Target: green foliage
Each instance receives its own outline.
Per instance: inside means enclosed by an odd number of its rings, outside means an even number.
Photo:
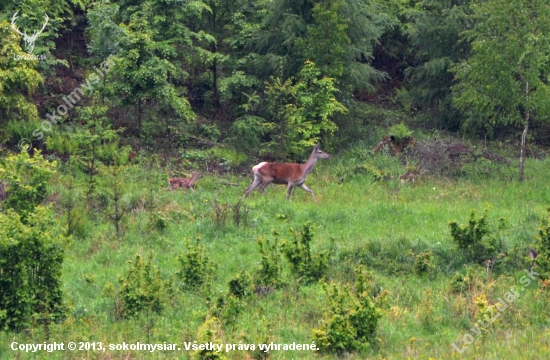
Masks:
[[[257,276],[256,285],[261,286],[272,286],[276,288],[281,286],[282,282],[281,274],[282,276],[281,252],[278,240],[278,233],[275,233],[275,239],[271,241],[260,236],[257,241],[261,258],[260,259],[260,267],[257,271],[256,276]]]
[[[374,52],[374,48],[385,29],[395,24],[382,10],[380,3],[376,1],[365,2],[357,0],[337,1],[318,1],[298,2],[286,0],[268,2],[263,26],[253,32],[253,45],[256,53],[251,63],[253,72],[264,79],[277,74],[284,78],[292,77],[298,74],[304,61],[308,60],[318,64],[324,75],[335,76],[342,90],[351,87],[373,90],[375,82],[384,79],[385,75],[369,64]]]
[[[413,132],[402,122],[401,123],[390,126],[390,134],[394,136],[395,137],[395,141],[398,145],[399,144],[404,140],[412,135]]]
[[[497,229],[492,228],[487,219],[487,209],[482,216],[476,219],[476,215],[475,210],[472,210],[468,223],[463,225],[459,225],[454,221],[449,223],[450,232],[453,240],[466,257],[468,261],[480,263],[486,260],[495,259],[496,255],[503,250],[502,240],[500,237],[501,232],[506,228],[506,220],[500,217]]]
[[[242,270],[238,275],[230,280],[228,284],[229,286],[229,293],[239,299],[243,299],[250,296],[252,292],[252,279],[250,275],[246,270]]]
[[[243,154],[233,150],[219,147],[214,147],[209,150],[213,158],[219,162],[221,166],[225,166],[229,168],[233,167],[237,167],[241,165],[246,160],[246,156]]]
[[[234,325],[236,322],[238,317],[242,312],[246,310],[246,304],[242,300],[235,296],[231,294],[223,294],[218,296],[211,311],[212,315],[218,318],[223,321],[224,325]]]
[[[120,276],[118,280],[121,287],[120,292],[124,308],[124,313],[126,317],[135,317],[144,311],[148,314],[153,313],[159,313],[163,310],[168,286],[165,280],[161,277],[160,270],[152,265],[153,256],[151,253],[146,261],[140,254],[136,254],[133,261],[128,261],[129,267],[126,274]]]
[[[474,293],[479,290],[483,275],[485,269],[477,265],[472,266],[466,266],[462,269],[454,274],[450,282],[450,291],[456,294],[469,293]]]
[[[64,312],[61,276],[66,240],[61,229],[57,228],[54,213],[50,207],[39,206],[33,207],[32,212],[26,212],[26,221],[22,222],[22,217],[11,209],[6,212],[0,212],[0,291],[0,313],[4,314],[0,319],[0,329],[21,330],[35,324],[48,324],[62,320]]]
[[[284,159],[289,155],[295,156],[301,154],[304,148],[314,146],[319,140],[320,136],[328,137],[338,128],[330,118],[336,114],[342,114],[347,112],[347,108],[335,99],[335,95],[337,91],[334,79],[326,77],[320,78],[320,72],[314,63],[307,61],[300,72],[295,85],[292,78],[283,81],[279,78],[272,78],[266,85],[267,108],[270,113],[273,130],[270,134],[273,139],[269,146],[277,150],[279,157]]]
[[[468,115],[473,123],[477,118],[483,120],[489,126],[499,123],[510,124],[524,123],[524,118],[530,112],[540,120],[547,119],[550,109],[549,95],[550,89],[546,79],[550,73],[547,60],[550,53],[550,42],[548,36],[550,25],[546,19],[550,16],[550,11],[545,0],[527,1],[523,0],[512,3],[504,0],[492,0],[481,3],[475,7],[475,14],[480,20],[473,30],[467,32],[468,38],[472,40],[473,56],[456,66],[454,70],[459,82],[454,88],[456,95],[456,105]]]
[[[297,40],[295,45],[303,52],[302,56],[306,59],[314,61],[324,75],[335,78],[341,78],[346,69],[349,45],[351,41],[346,32],[348,26],[347,19],[342,16],[341,11],[341,3],[336,1],[320,1],[315,4],[312,9],[312,17],[313,23],[307,27],[306,36]]]
[[[15,211],[21,216],[21,221],[25,223],[29,214],[48,196],[48,182],[55,173],[56,166],[56,162],[50,162],[44,159],[44,158],[39,150],[35,150],[33,158],[25,150],[17,155],[10,155],[0,160],[0,179],[7,179],[7,190],[8,196],[5,202],[6,207]]]
[[[142,106],[146,102],[152,102],[166,118],[173,118],[177,121],[192,121],[195,116],[187,98],[180,96],[180,89],[176,84],[184,79],[188,74],[177,65],[178,53],[176,44],[191,43],[191,35],[182,18],[190,14],[179,8],[179,2],[161,3],[145,1],[140,7],[132,6],[121,9],[124,22],[121,26],[124,34],[121,40],[122,50],[117,58],[113,74],[116,81],[113,86],[115,93],[122,94],[125,103],[129,105],[136,105],[136,131],[141,133],[142,121],[146,114]],[[158,9],[157,6],[170,6],[175,8],[165,14],[176,17],[172,19],[164,18],[162,22],[155,19],[155,11],[164,11],[169,9]],[[190,7],[188,3],[183,3],[184,8]]]
[[[363,164],[365,165],[356,166],[353,170],[353,174],[355,175],[359,175],[370,179],[373,181],[380,181],[389,176],[381,170],[374,166],[370,164]]]
[[[235,148],[241,151],[259,150],[261,146],[261,137],[273,130],[274,128],[274,124],[266,122],[263,118],[251,115],[244,115],[233,122],[231,129],[233,135],[232,142]]]
[[[380,310],[376,307],[367,290],[368,275],[359,267],[356,271],[356,282],[355,291],[351,291],[348,285],[343,286],[336,284],[332,284],[326,289],[328,301],[320,329],[313,329],[313,337],[321,351],[326,352],[339,353],[368,350],[376,340],[376,331],[378,322],[382,315]]]
[[[301,232],[294,232],[294,240],[289,242],[284,239],[281,243],[281,248],[283,253],[289,262],[291,266],[292,273],[301,281],[305,283],[311,283],[317,281],[326,277],[328,268],[328,254],[325,250],[317,254],[311,254],[310,244],[313,239],[312,222],[308,222],[303,225]],[[275,268],[270,269],[273,273]]]
[[[427,288],[424,292],[420,303],[417,312],[417,317],[420,323],[425,329],[429,330],[433,330],[434,320],[434,306],[432,296],[432,292],[430,288]]]
[[[101,61],[107,58],[111,55],[115,55],[121,51],[121,41],[124,34],[122,28],[116,23],[116,19],[119,12],[119,4],[99,3],[96,2],[91,9],[88,10],[87,15],[90,25],[87,29],[87,34],[89,38],[88,50],[90,54],[94,56]]]
[[[209,257],[206,251],[200,243],[200,236],[197,235],[196,240],[196,245],[193,246],[186,238],[185,243],[187,252],[182,254],[177,258],[180,263],[180,269],[175,275],[181,280],[183,289],[200,289],[203,285],[208,285],[213,275],[216,265]]]
[[[211,215],[213,223],[218,226],[224,226],[226,223],[229,212],[231,207],[230,204],[224,203],[220,204],[214,199],[213,203],[212,201],[213,206]]]
[[[482,19],[475,28],[466,34],[472,41],[473,56],[457,65],[454,70],[458,81],[454,88],[456,106],[464,112],[468,118],[468,127],[481,130],[492,129],[498,125],[513,125],[524,124],[521,136],[519,163],[519,182],[524,180],[524,157],[530,123],[534,121],[548,121],[550,117],[550,85],[548,81],[550,70],[548,59],[550,55],[550,24],[547,20],[550,15],[550,9],[546,0],[522,0],[511,3],[505,0],[491,0],[482,3],[475,7],[476,16]]]
[[[13,122],[6,130],[6,125],[10,120],[24,123],[35,124],[38,119],[38,112],[36,106],[29,98],[44,81],[41,75],[36,69],[37,61],[14,60],[16,56],[29,56],[21,48],[19,44],[19,37],[12,29],[10,24],[6,21],[0,19],[0,37],[2,40],[0,47],[0,142],[11,141],[16,144],[20,139],[15,136],[14,127]]]
[[[209,317],[199,327],[197,335],[197,344],[212,343],[219,346],[225,343],[223,332],[222,325],[219,319],[215,317]],[[223,360],[227,359],[224,352],[218,352],[211,348],[207,349],[206,348],[195,351],[193,354],[195,359],[204,360]]]
[[[422,252],[417,255],[415,260],[414,269],[415,274],[419,276],[424,276],[428,274],[434,267],[432,257],[433,259],[433,255],[432,251],[425,251],[427,252]]]
[[[543,219],[540,228],[538,229],[538,233],[536,247],[536,251],[538,252],[538,256],[535,259],[535,263],[537,267],[536,271],[541,273],[540,278],[544,280],[550,279],[550,225],[548,217],[547,219]],[[550,207],[548,210],[549,219],[550,217]]]
[[[451,2],[442,0],[424,0],[411,2],[409,6],[403,10],[402,15],[406,20],[404,25],[406,34],[409,39],[414,59],[405,71],[406,83],[409,90],[405,95],[411,99],[413,105],[417,107],[432,107],[428,121],[434,118],[442,126],[457,130],[461,124],[461,115],[452,105],[452,98],[451,87],[454,83],[453,66],[468,57],[470,53],[471,41],[461,38],[461,34],[474,26],[475,20],[472,16],[471,0],[459,0]]]
[[[106,214],[109,219],[114,224],[116,235],[119,236],[123,233],[122,221],[130,209],[124,204],[123,199],[124,195],[129,191],[127,184],[126,174],[127,170],[126,166],[122,165],[114,165],[102,168],[100,183],[100,188],[102,193],[106,197],[108,206]],[[124,161],[122,160],[125,156],[121,152],[119,161]]]

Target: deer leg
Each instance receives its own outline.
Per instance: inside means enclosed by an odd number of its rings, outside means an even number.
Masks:
[[[301,187],[301,188],[309,192],[313,197],[316,203],[317,203],[316,197],[315,196],[312,190],[304,184],[303,184],[299,186]]]
[[[262,181],[260,177],[255,176],[254,179],[254,180],[250,186],[247,189],[244,194],[243,199],[246,198],[249,193],[262,184]]]
[[[287,193],[286,199],[288,200],[291,194],[292,190],[295,185],[295,184],[289,182],[288,184]]]
[[[271,183],[269,182],[261,182],[263,183],[259,186],[258,190],[265,196],[268,195],[265,192],[265,188]]]

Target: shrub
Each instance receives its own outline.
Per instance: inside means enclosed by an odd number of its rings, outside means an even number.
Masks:
[[[539,253],[535,259],[535,264],[538,266],[537,271],[541,274],[540,276],[542,280],[550,279],[550,225],[548,219],[543,219],[540,228],[538,229],[538,233],[536,247],[536,251]],[[550,208],[548,208],[549,217],[550,219]]]
[[[329,288],[325,290],[328,296],[328,308],[323,315],[323,320],[320,329],[313,329],[313,337],[321,351],[327,352],[340,353],[352,351],[364,351],[371,347],[375,340],[377,324],[381,316],[381,311],[374,304],[367,290],[368,279],[366,274],[359,269],[356,269],[357,279],[354,293],[350,289],[348,285],[342,286],[335,284],[331,284]]]
[[[221,322],[215,317],[208,317],[205,321],[198,329],[197,340],[197,344],[211,343],[219,345],[220,344],[224,344],[225,342],[222,326]],[[223,352],[217,352],[216,350],[209,348],[210,349],[203,348],[205,349],[194,351],[194,358],[205,360],[222,360],[227,359]]]
[[[414,269],[415,274],[419,276],[424,276],[429,273],[433,268],[434,270],[434,266],[432,262],[433,254],[431,251],[425,251],[427,252],[422,252],[417,255],[415,260]]]
[[[326,273],[328,268],[328,253],[324,251],[317,255],[312,255],[311,253],[310,244],[313,238],[312,225],[309,221],[303,227],[300,233],[294,232],[294,241],[291,242],[283,241],[281,245],[283,253],[290,263],[292,271],[300,280],[306,283],[310,283],[326,277]]]
[[[50,208],[36,206],[32,212],[26,213],[27,222],[23,222],[20,215],[11,209],[4,213],[0,213],[0,269],[0,329],[20,330],[30,325],[32,318],[47,325],[51,322],[61,320],[64,315],[64,308],[62,303],[61,272],[64,255],[65,238],[63,234],[63,229],[57,229],[53,212]]]
[[[230,280],[228,284],[229,286],[229,290],[230,294],[240,299],[248,297],[252,292],[252,279],[250,275],[247,271],[243,270],[238,275]]]
[[[182,287],[185,289],[197,289],[208,283],[212,276],[216,266],[210,259],[202,245],[199,245],[200,241],[200,236],[197,235],[196,240],[196,245],[191,245],[189,241],[185,240],[187,252],[179,256],[178,259],[181,265],[180,271],[175,274],[182,282]]]
[[[281,273],[282,275],[281,260],[281,251],[279,247],[277,235],[279,234],[275,232],[275,240],[271,241],[260,236],[257,241],[259,248],[261,258],[260,259],[260,267],[256,274],[257,279],[256,281],[256,285],[261,286],[269,286],[278,287],[282,284]]]
[[[399,144],[404,140],[408,138],[412,135],[413,132],[402,122],[401,123],[391,126],[390,130],[390,134],[394,136],[396,143]]]
[[[246,310],[246,303],[242,301],[237,297],[231,294],[223,294],[218,296],[216,300],[212,309],[212,315],[222,320],[225,325],[235,325],[238,315],[244,310]]]
[[[6,208],[12,209],[19,214],[21,222],[26,222],[27,215],[49,195],[47,190],[48,181],[55,173],[56,162],[50,162],[44,159],[39,150],[35,150],[34,157],[31,158],[28,152],[24,151],[17,155],[11,155],[0,161],[0,180],[7,180],[7,197],[5,201]]]
[[[456,293],[471,292],[479,287],[481,275],[479,269],[472,267],[466,267],[466,270],[462,272],[456,272],[451,281],[451,292]]]
[[[369,164],[363,164],[365,165],[361,165],[354,168],[353,173],[355,175],[361,175],[370,179],[373,181],[380,181],[384,179],[389,177],[389,175],[383,172],[374,166]]]
[[[506,222],[504,218],[499,218],[499,223],[496,230],[491,228],[487,219],[487,211],[480,217],[476,219],[476,215],[474,210],[472,210],[468,224],[460,225],[453,221],[449,223],[451,234],[453,240],[466,257],[468,261],[480,263],[488,259],[494,259],[499,252],[503,250],[503,245],[499,236],[506,226]]]
[[[123,303],[125,316],[129,317],[136,316],[143,311],[146,311],[148,316],[150,312],[159,313],[163,310],[165,294],[167,293],[168,285],[161,277],[159,268],[154,268],[151,264],[153,256],[152,253],[146,262],[141,255],[136,254],[133,261],[127,261],[130,265],[125,275],[119,277],[119,282],[121,286],[121,295]]]

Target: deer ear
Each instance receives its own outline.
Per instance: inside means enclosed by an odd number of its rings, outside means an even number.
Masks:
[[[317,144],[314,148],[314,150],[318,150],[320,146],[320,144]]]

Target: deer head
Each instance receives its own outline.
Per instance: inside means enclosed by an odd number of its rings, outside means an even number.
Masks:
[[[26,42],[27,46],[27,51],[30,55],[33,52],[34,48],[35,42],[39,35],[43,32],[45,28],[48,23],[49,18],[48,18],[47,14],[43,14],[45,15],[45,22],[43,26],[40,30],[33,33],[34,34],[30,36],[25,32],[21,32],[16,25],[15,20],[16,22],[18,12],[15,12],[15,13],[12,18],[11,25],[14,31],[15,31],[22,36],[23,40]]]

